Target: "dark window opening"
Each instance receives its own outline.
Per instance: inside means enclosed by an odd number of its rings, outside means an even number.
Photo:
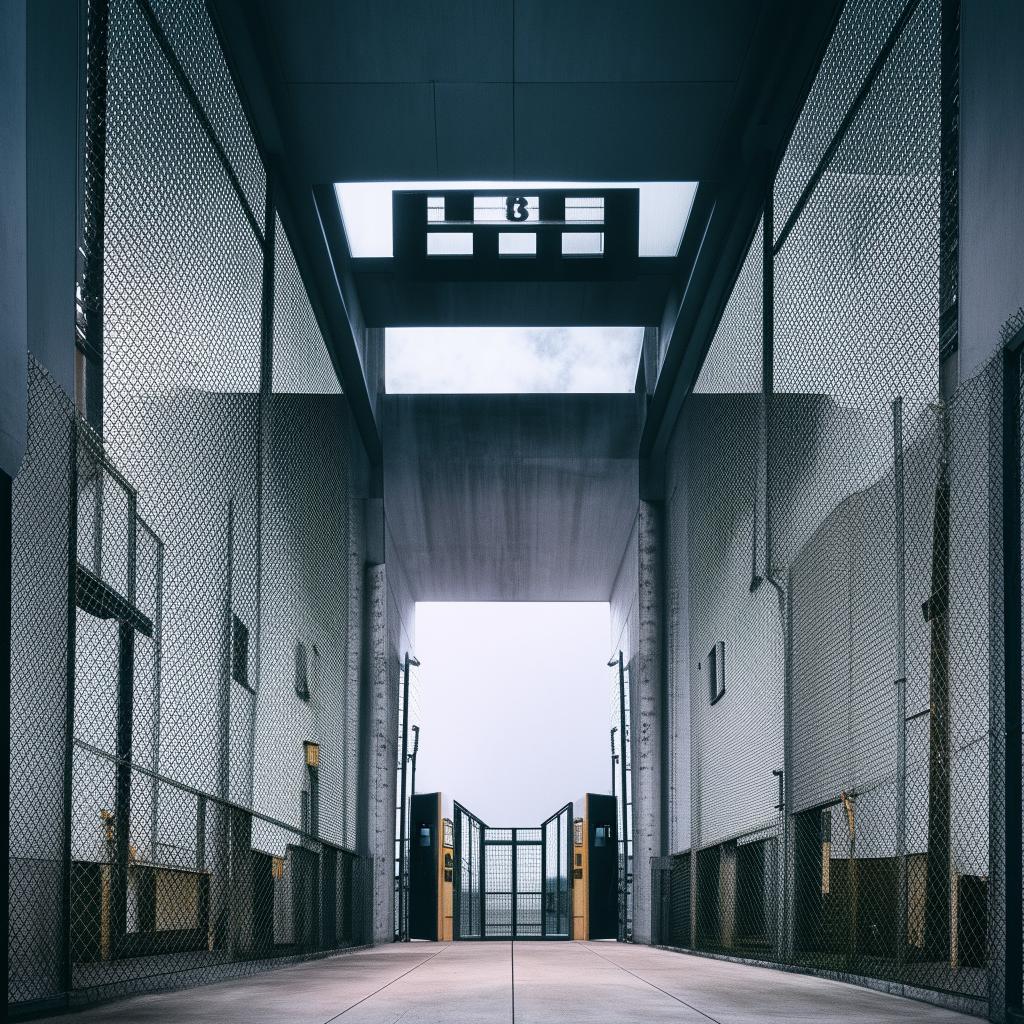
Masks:
[[[724,667],[724,642],[719,642],[710,651],[707,658],[709,691],[710,701],[714,705],[724,694],[725,690]]]
[[[295,668],[294,687],[296,695],[304,701],[309,701],[308,676],[308,661],[307,650],[304,643],[298,642],[295,649]]]
[[[251,690],[249,679],[249,631],[247,627],[236,614],[232,613],[231,624],[231,676],[234,681]]]

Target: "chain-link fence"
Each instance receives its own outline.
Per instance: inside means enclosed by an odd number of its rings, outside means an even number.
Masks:
[[[368,941],[371,930],[369,867],[360,830],[360,675],[364,549],[360,491],[365,459],[283,226],[268,200],[266,175],[204,4],[196,0],[89,0],[77,344],[79,349],[77,409],[32,361],[28,453],[13,489],[13,551],[9,1002],[23,1007],[82,1002],[144,989],[194,983]]]
[[[1005,905],[992,895],[1002,869],[992,828],[1006,813],[1000,722],[1004,684],[1003,530],[1020,530],[1019,522],[1003,523],[1004,459],[1019,458],[1004,440],[1005,363],[1001,354],[972,379],[957,382],[944,360],[956,350],[956,195],[955,160],[958,5],[947,0],[849,0],[775,178],[774,188],[669,451],[667,480],[670,749],[669,846],[677,855],[654,862],[655,934],[660,943],[894,982],[917,990],[943,993],[966,1009],[984,1013],[1004,971]]]

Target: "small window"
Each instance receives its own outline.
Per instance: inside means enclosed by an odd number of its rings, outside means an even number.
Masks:
[[[565,222],[582,223],[591,223],[602,224],[604,220],[604,197],[566,197],[565,202]]]
[[[603,256],[604,232],[563,232],[561,238],[561,251],[563,256]]]
[[[232,679],[248,689],[252,689],[249,682],[249,631],[247,627],[236,614],[232,613],[231,622],[231,673]]]
[[[294,687],[296,695],[304,701],[309,701],[308,674],[308,660],[307,649],[302,642],[296,644],[295,653],[295,668]]]
[[[471,256],[473,252],[473,234],[469,232],[427,232],[427,256]]]
[[[707,665],[710,703],[715,704],[724,694],[725,690],[724,667],[724,642],[719,642],[708,652]]]
[[[445,199],[443,196],[430,196],[427,200],[427,218],[429,223],[442,223],[446,220]]]
[[[511,232],[499,232],[498,243],[499,256],[520,257],[536,257],[537,245],[536,233],[532,232]]]

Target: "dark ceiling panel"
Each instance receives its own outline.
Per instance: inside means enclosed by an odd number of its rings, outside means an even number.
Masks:
[[[368,82],[509,81],[512,67],[511,6],[508,0],[447,0],[429,3],[419,0],[308,0],[298,3],[263,0],[262,12],[265,22],[272,27],[284,80],[299,82]]]
[[[343,181],[413,179],[437,177],[434,131],[434,94],[430,83],[384,85],[286,85],[293,137],[301,143],[304,157],[300,172],[305,180],[312,183]]]
[[[762,0],[704,0],[698,3],[666,2],[659,0],[640,0],[629,3],[613,0],[516,0],[516,80],[520,82],[665,81],[733,81],[740,76]]]
[[[508,178],[513,175],[512,120],[512,88],[509,84],[436,83],[436,128],[439,177],[458,180],[482,180]]]
[[[435,282],[413,281],[384,273],[355,273],[365,323],[372,327],[401,326],[513,326],[526,323],[535,326],[641,326],[659,323],[670,282],[669,275],[642,276],[631,281],[607,282]]]
[[[716,153],[735,88],[732,83],[621,83],[528,84],[516,86],[516,172],[522,178],[585,180],[702,180],[714,174]]]

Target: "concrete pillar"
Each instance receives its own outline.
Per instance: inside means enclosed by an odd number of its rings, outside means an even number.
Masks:
[[[639,643],[630,680],[632,717],[633,881],[633,941],[648,943],[652,941],[651,860],[663,854],[662,827],[662,720],[664,667],[662,653],[664,640],[663,563],[663,511],[661,503],[641,501],[638,519],[638,581]]]
[[[386,569],[382,563],[366,568],[366,635],[368,703],[366,747],[369,771],[366,790],[369,854],[372,858],[372,939],[375,943],[392,941],[394,924],[395,776],[397,761],[397,705],[388,668],[387,592]]]

